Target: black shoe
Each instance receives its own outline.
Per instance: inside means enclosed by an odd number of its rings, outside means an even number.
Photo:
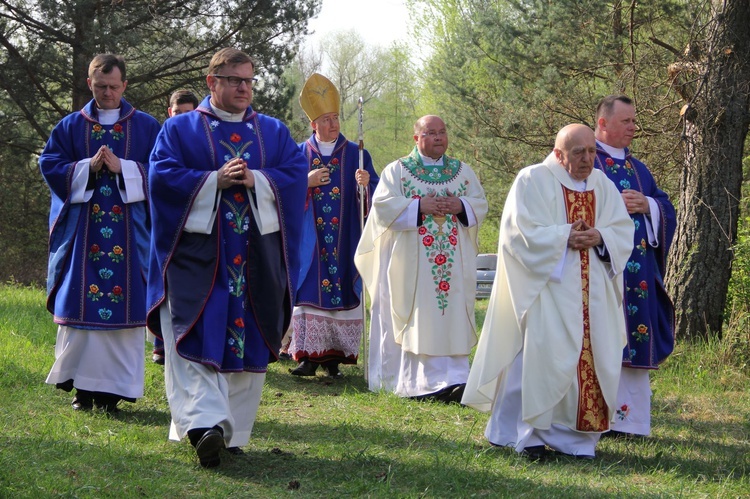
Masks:
[[[157,353],[152,354],[152,359],[154,363],[160,365],[164,365],[165,363],[165,356]]]
[[[332,378],[337,379],[343,378],[343,373],[340,372],[339,367],[339,362],[331,361],[323,364],[324,368],[327,372],[328,376]]]
[[[110,414],[114,413],[119,412],[117,405],[121,398],[115,395],[107,394],[102,394],[98,392],[94,397],[93,401],[95,408],[101,409]]]
[[[645,436],[614,430],[609,430],[609,431],[602,433],[600,438],[604,438],[623,439],[629,440],[641,438],[645,438]]]
[[[297,376],[305,376],[309,377],[311,376],[315,376],[317,371],[318,365],[307,360],[302,360],[299,364],[297,368],[290,370],[290,374]]]
[[[458,385],[454,385],[443,391],[442,391],[440,395],[436,397],[436,400],[448,404],[454,403],[456,404],[460,404],[466,385],[464,384],[460,384]]]
[[[81,397],[80,394],[77,394],[72,401],[71,405],[74,410],[79,411],[87,411],[93,409],[93,402],[91,398],[87,397]]]
[[[538,445],[534,446],[525,447],[521,453],[521,454],[532,462],[536,462],[544,459],[548,454],[548,453],[544,445]]]
[[[235,446],[233,447],[228,447],[225,449],[228,453],[236,456],[239,455],[244,455],[244,451],[239,447]]]
[[[279,360],[285,360],[283,361],[292,360],[292,355],[286,352],[282,352],[280,353],[279,354]]]
[[[196,452],[201,466],[205,468],[210,468],[218,466],[220,463],[220,459],[219,452],[225,445],[223,436],[219,430],[215,428],[211,428],[205,432],[201,438],[197,442],[195,446]]]

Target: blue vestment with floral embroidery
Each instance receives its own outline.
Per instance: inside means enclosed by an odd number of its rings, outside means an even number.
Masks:
[[[54,314],[55,323],[78,328],[112,330],[145,326],[146,316],[145,302],[149,239],[148,201],[124,203],[118,189],[122,174],[112,174],[105,168],[90,176],[87,190],[93,189],[93,196],[85,203],[71,203],[70,199],[73,176],[78,161],[93,157],[102,145],[107,145],[118,158],[135,161],[141,171],[145,188],[149,155],[160,127],[158,121],[149,115],[136,110],[122,98],[118,121],[112,125],[100,125],[95,101],[91,100],[84,108],[63,118],[53,130],[39,160],[41,171],[51,191],[49,258],[47,285],[47,309]]]
[[[610,178],[621,192],[625,189],[633,189],[656,201],[660,214],[660,223],[657,229],[658,246],[654,247],[649,244],[646,225],[652,223],[649,216],[639,213],[630,214],[635,226],[634,248],[624,271],[625,290],[624,297],[628,344],[623,353],[623,367],[654,369],[671,354],[674,346],[674,307],[664,287],[664,278],[668,253],[676,227],[675,210],[666,193],[659,189],[651,173],[643,163],[633,157],[626,148],[624,159],[614,159],[598,145],[596,166]]]
[[[310,170],[326,167],[330,170],[330,183],[308,189],[305,218],[306,227],[315,229],[305,231],[302,247],[302,271],[296,305],[305,305],[324,310],[348,310],[356,308],[360,304],[361,279],[352,259],[361,235],[359,220],[359,198],[355,175],[359,165],[358,145],[339,134],[336,144],[330,156],[322,156],[314,134],[308,140],[300,145]],[[363,166],[370,174],[369,193],[373,193],[379,179],[373,167],[369,152],[363,150]]]
[[[224,121],[214,115],[207,97],[196,110],[168,119],[158,137],[152,154],[149,181],[153,219],[148,298],[148,327],[158,336],[162,335],[158,308],[168,298],[178,354],[189,360],[213,367],[222,372],[265,372],[268,362],[278,355],[281,337],[289,324],[299,272],[299,250],[307,177],[307,163],[285,125],[278,120],[258,113],[248,108],[241,122]],[[250,208],[252,192],[240,185],[221,190],[214,224],[209,234],[193,233],[183,230],[197,195],[209,175],[234,157],[242,157],[257,176],[264,175],[273,190],[281,230],[262,235]]]

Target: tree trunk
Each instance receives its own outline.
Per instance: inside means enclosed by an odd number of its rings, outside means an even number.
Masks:
[[[695,57],[694,46],[686,54],[687,59],[679,64],[681,71],[697,73],[689,76],[696,82],[691,95],[682,94],[689,104],[683,109],[685,165],[681,179],[678,215],[678,229],[671,252],[667,287],[673,299],[677,312],[675,333],[678,337],[721,336],[728,284],[731,276],[734,244],[736,239],[741,193],[743,148],[750,119],[750,3],[746,0],[714,0],[712,14],[699,59]]]

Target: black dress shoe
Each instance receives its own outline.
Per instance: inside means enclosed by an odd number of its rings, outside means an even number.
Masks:
[[[223,436],[219,430],[215,428],[211,428],[205,432],[201,438],[197,442],[195,446],[196,452],[201,466],[205,468],[210,468],[218,466],[220,462],[219,452],[225,445]]]
[[[288,360],[292,360],[292,355],[286,352],[282,352],[280,353],[279,354],[279,360],[284,360],[284,361]]]
[[[544,445],[537,445],[533,446],[525,447],[521,453],[525,457],[531,461],[536,462],[541,460],[545,458],[548,454],[548,453]]]
[[[244,451],[239,447],[235,446],[231,447],[228,447],[225,449],[228,453],[236,456],[239,455],[244,455]]]
[[[91,399],[79,398],[77,395],[72,401],[71,405],[74,410],[81,411],[93,410],[93,403]]]
[[[297,376],[315,376],[318,366],[318,364],[305,360],[301,361],[298,366],[298,367],[292,370],[290,370],[290,374]]]
[[[340,372],[339,367],[339,362],[332,361],[323,364],[324,368],[327,372],[328,376],[332,378],[337,379],[343,378],[343,373]]]

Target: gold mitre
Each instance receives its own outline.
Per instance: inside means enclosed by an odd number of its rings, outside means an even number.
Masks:
[[[328,113],[339,113],[339,92],[332,82],[322,75],[314,72],[306,81],[299,98],[300,105],[310,121],[313,121],[322,115]]]

